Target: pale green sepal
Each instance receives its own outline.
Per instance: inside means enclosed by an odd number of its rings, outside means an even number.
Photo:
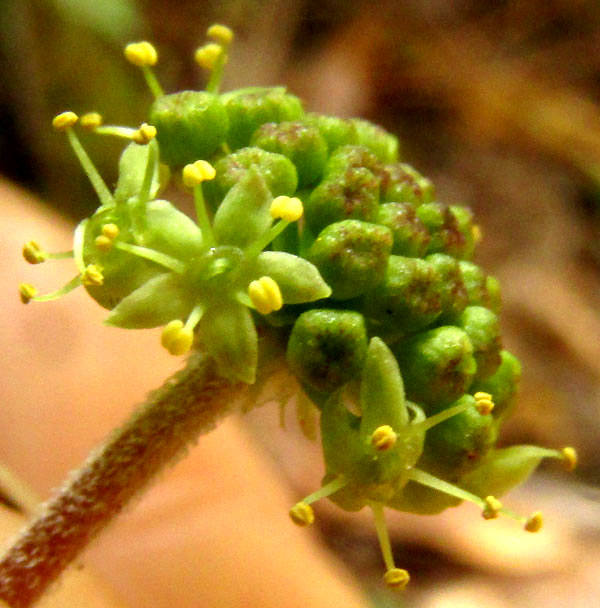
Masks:
[[[167,201],[163,200],[153,200],[147,204],[145,218],[145,230],[139,244],[172,256],[183,261],[187,261],[191,258],[202,253],[204,249],[201,230],[195,222]]]
[[[149,153],[150,155],[151,149],[154,153],[154,166],[152,169],[153,174],[149,194],[149,200],[155,197],[160,187],[160,176],[158,154],[158,143],[154,140],[147,145],[139,145],[132,142],[126,147],[121,156],[119,162],[119,176],[116,188],[114,194],[114,198],[117,204],[121,204],[126,202],[131,199],[137,199],[142,187],[147,168]]]
[[[313,301],[329,297],[331,293],[331,289],[323,279],[315,265],[304,259],[289,253],[281,252],[264,251],[258,256],[255,268],[257,272],[257,277],[267,275],[276,281],[280,288],[284,304],[296,304]]]
[[[235,301],[225,301],[218,305],[209,307],[203,316],[198,326],[198,331],[203,344],[208,352],[217,362],[220,374],[233,381],[242,381],[250,384],[254,384],[258,357],[258,338],[250,310],[245,306]]]
[[[373,337],[369,343],[360,388],[360,400],[362,416],[361,425],[361,437],[363,441],[369,442],[372,434],[378,426],[389,425],[398,434],[408,423],[409,417],[405,401],[405,396],[403,380],[395,357],[385,343],[379,337]]]
[[[481,497],[492,495],[498,497],[502,496],[519,484],[527,480],[545,457],[555,456],[556,451],[532,445],[517,445],[491,451],[485,458],[479,467],[462,478],[460,484],[463,488]]]
[[[173,320],[179,319],[185,322],[195,303],[191,296],[190,291],[182,282],[182,278],[174,273],[167,272],[152,278],[123,299],[111,312],[104,323],[108,325],[129,329],[137,329],[150,328],[164,325]]]
[[[269,211],[272,195],[264,179],[253,167],[247,174],[229,190],[215,214],[213,227],[216,240],[220,245],[233,245],[243,249],[256,240],[268,230],[273,220]]]
[[[86,265],[84,261],[84,256],[85,232],[90,222],[89,218],[86,218],[79,223],[75,229],[73,247],[74,259],[79,272],[84,272]]]

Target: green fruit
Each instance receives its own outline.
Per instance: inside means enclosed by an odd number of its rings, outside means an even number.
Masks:
[[[389,228],[394,236],[392,254],[409,257],[422,257],[426,252],[430,239],[428,230],[416,215],[415,208],[411,203],[384,203],[378,209],[377,222]]]
[[[389,133],[381,127],[363,119],[352,119],[351,122],[355,125],[357,134],[357,143],[370,149],[381,162],[388,163],[397,162],[399,154],[399,142],[397,137]]]
[[[434,267],[441,279],[440,286],[442,313],[438,322],[442,322],[452,320],[462,313],[467,304],[468,297],[457,260],[450,256],[441,253],[437,253],[426,256],[426,261]]]
[[[493,312],[486,308],[479,306],[467,306],[457,321],[457,326],[461,327],[468,335],[473,346],[473,352],[477,366],[477,370],[474,380],[482,380],[495,373],[501,362],[501,336],[498,318]]]

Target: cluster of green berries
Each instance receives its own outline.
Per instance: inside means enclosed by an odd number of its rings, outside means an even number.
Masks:
[[[163,326],[162,345],[176,356],[198,347],[214,358],[221,374],[235,382],[256,382],[260,332],[274,332],[287,343],[287,364],[300,385],[301,401],[319,411],[326,472],[321,488],[293,507],[289,515],[301,526],[314,521],[311,503],[326,496],[346,510],[372,508],[386,567],[385,581],[397,589],[409,582],[408,572],[395,566],[383,517],[383,506],[421,514],[435,513],[466,500],[479,505],[486,520],[504,514],[521,521],[529,532],[541,528],[541,514],[521,517],[504,508],[498,498],[530,475],[543,458],[559,458],[573,469],[577,460],[573,449],[554,450],[531,446],[495,447],[499,429],[512,410],[520,376],[519,360],[502,348],[499,324],[500,294],[498,282],[471,261],[481,235],[469,209],[438,202],[432,183],[400,159],[397,138],[368,121],[305,113],[301,101],[283,88],[248,88],[219,94],[219,87],[233,33],[220,24],[207,30],[211,42],[196,50],[196,62],[210,72],[206,90],[164,94],[151,68],[157,61],[156,49],[146,42],[127,45],[126,58],[141,69],[155,97],[146,122],[136,129],[103,125],[101,115],[66,112],[54,118],[54,128],[65,132],[101,201],[97,212],[76,227],[73,252],[47,254],[33,241],[23,248],[27,261],[38,264],[50,257],[74,257],[79,274],[56,293],[39,296],[31,285],[21,285],[22,301],[54,299],[81,284],[108,313],[107,324],[130,329]],[[120,159],[119,178],[114,193],[106,187],[73,129],[78,122],[85,129],[130,140]],[[195,222],[158,195],[171,180],[193,194],[197,218]]]

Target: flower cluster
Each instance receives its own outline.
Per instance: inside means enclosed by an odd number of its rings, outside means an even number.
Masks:
[[[107,324],[130,329],[164,326],[161,344],[176,356],[196,346],[215,359],[221,374],[235,382],[255,383],[259,348],[258,331],[271,331],[287,343],[287,364],[301,386],[300,405],[319,413],[326,472],[321,488],[290,509],[291,520],[302,526],[313,522],[312,502],[327,496],[346,510],[372,509],[386,567],[385,581],[394,588],[405,587],[409,573],[395,566],[383,518],[383,507],[418,513],[435,513],[466,500],[479,505],[486,520],[503,514],[520,521],[532,533],[541,527],[541,513],[522,518],[506,509],[498,498],[530,475],[543,458],[558,458],[574,469],[577,456],[572,448],[557,450],[531,446],[495,447],[499,429],[512,410],[520,376],[520,362],[502,347],[499,325],[500,285],[472,261],[480,233],[468,208],[439,203],[431,182],[399,159],[398,139],[368,121],[305,113],[301,101],[281,87],[256,87],[218,93],[233,34],[219,24],[208,29],[209,42],[195,52],[196,63],[210,73],[206,90],[164,94],[151,68],[159,57],[147,41],[127,45],[125,57],[141,69],[155,98],[146,122],[136,129],[103,125],[101,115],[64,113],[54,119],[54,128],[64,131],[98,195],[100,208],[76,228],[73,251],[51,255],[31,241],[22,253],[31,264],[71,255],[78,266],[78,276],[57,292],[39,297],[31,285],[20,286],[23,302],[53,300],[81,284],[108,313]],[[84,129],[129,140],[119,162],[119,177],[114,193],[107,188],[75,134],[78,121]],[[170,179],[193,194],[197,218],[195,222],[158,195]]]

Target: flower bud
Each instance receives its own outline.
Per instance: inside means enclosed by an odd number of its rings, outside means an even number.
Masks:
[[[392,247],[392,236],[390,230],[386,227],[357,220],[343,220],[329,225],[321,232],[309,250],[307,257],[319,270],[325,281],[332,289],[332,298],[343,300],[358,296],[373,288],[383,280],[387,263]]]
[[[494,312],[498,312],[501,304],[500,299],[500,289],[499,282],[493,277],[487,275],[480,267],[473,263],[462,259],[459,264],[468,296],[468,301],[469,305],[476,305],[488,307]]]
[[[300,101],[297,97],[286,92],[285,87],[252,87],[229,92],[221,96],[228,115],[230,128],[227,142],[233,151],[248,145],[253,134],[261,125],[271,122],[293,121],[301,118],[304,112]]]
[[[360,376],[367,349],[367,337],[364,319],[359,313],[350,311],[317,309],[305,312],[297,319],[290,336],[287,349],[287,361],[294,374],[310,388],[321,393],[331,393],[349,381]]]
[[[397,137],[389,133],[381,127],[364,119],[351,119],[356,128],[358,144],[366,147],[373,152],[378,159],[384,163],[391,163],[398,161],[399,149],[399,143]]]
[[[433,323],[442,312],[440,276],[432,265],[421,259],[390,255],[383,282],[365,295],[364,310],[366,316],[373,319],[394,333],[414,332]]]
[[[411,400],[425,407],[428,414],[431,409],[450,404],[467,392],[476,371],[476,366],[471,342],[467,334],[462,329],[452,326],[444,326],[421,333],[409,340],[398,343],[394,348],[403,375],[407,397]]]
[[[479,465],[482,457],[491,449],[496,439],[496,428],[492,416],[480,414],[475,405],[475,399],[470,395],[464,395],[448,407],[460,405],[466,402],[471,405],[467,410],[429,429],[426,435],[424,450],[418,465],[427,471],[448,481],[455,483],[466,473],[472,470]],[[447,408],[434,408],[432,414]]]
[[[183,91],[178,93],[162,96],[155,101],[150,110],[149,122],[157,128],[157,139],[160,145],[161,160],[172,167],[180,167],[211,156],[225,140],[229,126],[227,114],[219,97],[207,92]]]
[[[410,203],[385,203],[378,208],[377,223],[387,226],[392,232],[394,238],[392,254],[409,257],[422,257],[426,252],[430,239],[428,230],[416,215],[414,206]]]
[[[265,123],[252,135],[251,144],[267,151],[281,154],[290,159],[297,169],[299,186],[301,188],[313,185],[322,175],[328,155],[327,145],[317,128],[306,125],[301,122],[283,122],[279,123]]]
[[[324,173],[326,177],[336,177],[352,169],[367,169],[375,176],[381,179],[383,174],[383,165],[372,152],[367,147],[358,145],[344,145],[332,153],[326,165]]]
[[[473,354],[478,368],[473,380],[481,380],[489,377],[496,372],[501,363],[501,336],[498,318],[495,314],[486,308],[479,306],[467,306],[457,321],[457,326],[462,328],[467,333],[473,346]]]
[[[435,201],[435,189],[430,180],[424,177],[408,164],[402,163],[386,164],[383,170],[382,187],[382,202],[407,202],[412,204],[416,207],[424,203],[429,203]]]
[[[281,196],[290,196],[295,193],[298,183],[297,171],[292,162],[283,155],[265,151],[256,147],[246,147],[239,150],[222,158],[215,163],[216,178],[204,186],[207,198],[214,207],[218,206],[231,188],[245,176],[251,167],[255,167],[263,178],[274,197]]]
[[[458,221],[447,206],[441,203],[433,202],[423,204],[417,208],[416,214],[430,232],[431,238],[427,252],[432,253],[440,252],[445,253],[454,257],[458,256],[465,246],[465,239],[459,228]]]
[[[323,228],[335,222],[348,219],[356,219],[371,222],[376,221],[379,198],[379,178],[366,168],[352,168],[339,175],[327,177],[312,192],[305,202],[305,217],[310,230],[317,235]]]
[[[468,260],[472,259],[474,251],[478,241],[478,229],[473,222],[473,213],[469,208],[462,206],[453,206],[449,208],[457,222],[458,228],[463,236],[463,246],[457,250],[456,254],[459,258]]]
[[[441,289],[442,320],[452,320],[462,313],[467,304],[468,297],[457,260],[450,256],[441,253],[437,253],[426,256],[426,261],[432,265],[441,277],[440,287]]]
[[[480,391],[493,395],[494,405],[492,416],[496,419],[504,420],[509,416],[513,408],[514,402],[514,398],[518,390],[521,373],[521,365],[518,359],[506,350],[500,352],[500,364],[497,368],[494,374],[482,380],[475,380],[470,388],[470,392],[474,393]]]
[[[309,113],[303,118],[303,122],[308,125],[316,127],[327,144],[330,155],[341,146],[350,145],[354,145],[358,143],[358,137],[356,125],[350,120],[314,113]]]

